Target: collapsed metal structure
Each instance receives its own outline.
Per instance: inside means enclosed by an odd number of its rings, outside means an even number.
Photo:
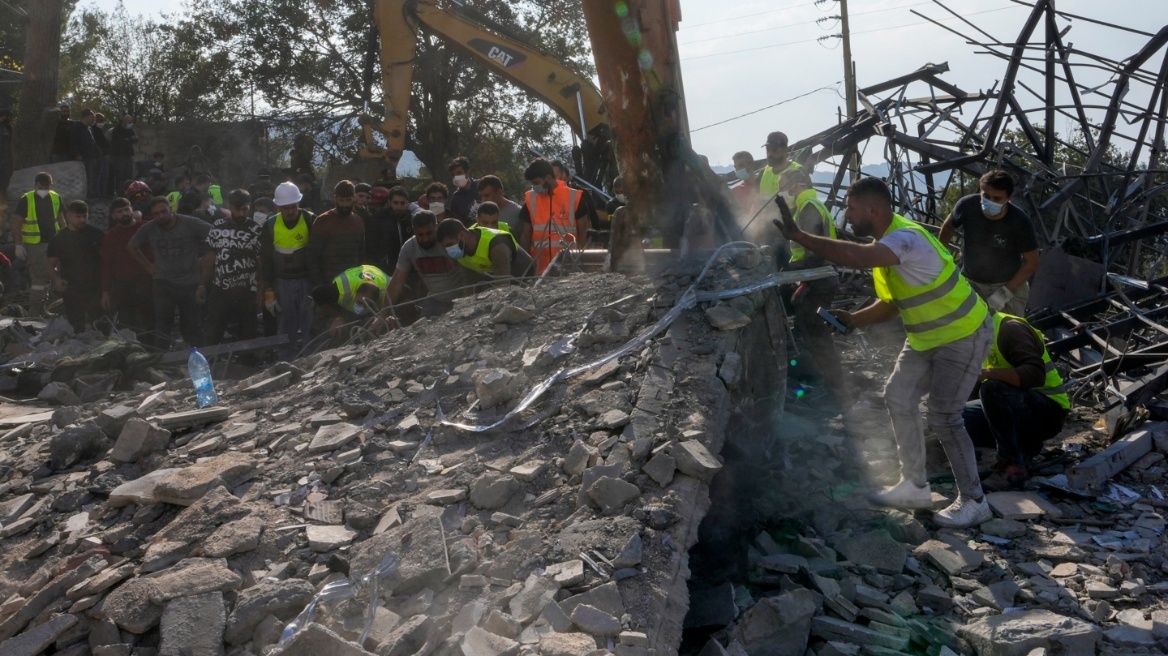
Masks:
[[[1084,394],[1105,405],[1140,397],[1129,392],[1141,373],[1168,359],[1168,293],[1163,277],[1168,271],[1168,175],[1165,168],[1165,130],[1168,117],[1168,26],[1151,33],[1057,10],[1055,0],[1013,1],[1032,10],[1013,42],[999,40],[938,0],[933,2],[967,28],[959,31],[918,10],[913,13],[963,38],[976,49],[1006,63],[1003,76],[989,91],[969,92],[943,79],[948,64],[929,64],[912,73],[858,90],[862,108],[853,118],[791,146],[806,165],[839,162],[827,203],[839,207],[853,157],[880,146],[899,211],[926,225],[939,226],[952,200],[977,190],[977,177],[995,166],[1012,171],[1019,183],[1015,198],[1034,220],[1044,262],[1034,281],[1030,311],[1032,321],[1054,339],[1051,349],[1069,363],[1071,378],[1084,384]],[[1075,23],[1106,31],[1111,43],[1144,43],[1129,56],[1119,61],[1090,52],[1066,39]],[[1125,383],[1114,376],[1132,376]]]

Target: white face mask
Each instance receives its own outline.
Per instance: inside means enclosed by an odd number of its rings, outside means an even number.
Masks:
[[[268,217],[268,214],[261,212],[256,211],[253,215],[253,220],[258,223],[265,223]]]
[[[1005,204],[996,203],[982,196],[981,201],[981,208],[985,216],[992,217],[997,215],[1002,212]]]
[[[48,196],[49,192],[49,190],[39,189],[35,191],[38,197],[44,198]]]
[[[431,202],[429,205],[430,211],[437,215],[437,214],[441,214],[446,210],[445,203],[440,202]]]
[[[619,202],[623,203],[627,203],[627,195],[622,193],[623,194],[616,194],[615,197]]]
[[[453,183],[456,187],[461,188],[465,187],[468,182],[468,177],[465,175],[458,175],[453,177]]]

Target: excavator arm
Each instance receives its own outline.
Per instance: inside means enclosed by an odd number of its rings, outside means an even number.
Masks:
[[[603,98],[591,81],[557,60],[499,29],[493,29],[467,12],[449,8],[434,0],[378,0],[374,14],[380,34],[385,113],[380,123],[372,117],[362,117],[364,144],[360,153],[363,158],[383,159],[391,170],[395,169],[404,151],[415,61],[417,33],[420,29],[436,36],[538,98],[566,122],[583,142],[583,168],[595,171],[609,151],[609,130]],[[374,143],[373,130],[383,133],[386,147]]]

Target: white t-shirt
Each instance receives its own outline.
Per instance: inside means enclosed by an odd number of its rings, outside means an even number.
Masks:
[[[944,267],[944,263],[939,254],[926,237],[911,229],[898,229],[889,233],[877,242],[885,245],[898,257],[900,264],[893,267],[900,276],[910,285],[920,287],[937,279]]]

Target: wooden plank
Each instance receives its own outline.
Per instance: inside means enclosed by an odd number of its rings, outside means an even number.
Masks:
[[[44,421],[49,421],[53,415],[52,411],[9,417],[0,418],[0,427],[17,427],[27,423],[36,423]]]
[[[233,353],[238,353],[279,347],[289,342],[288,335],[280,334],[278,335],[226,343],[200,348],[199,351],[207,358]],[[182,364],[189,358],[189,350],[184,351],[172,351],[165,354],[159,360],[160,365]]]
[[[1153,422],[1147,424],[1112,444],[1109,448],[1087,459],[1067,472],[1068,483],[1072,488],[1084,490],[1097,491],[1102,490],[1110,478],[1127,468],[1152,450],[1155,439],[1154,435],[1168,433],[1168,422]]]

